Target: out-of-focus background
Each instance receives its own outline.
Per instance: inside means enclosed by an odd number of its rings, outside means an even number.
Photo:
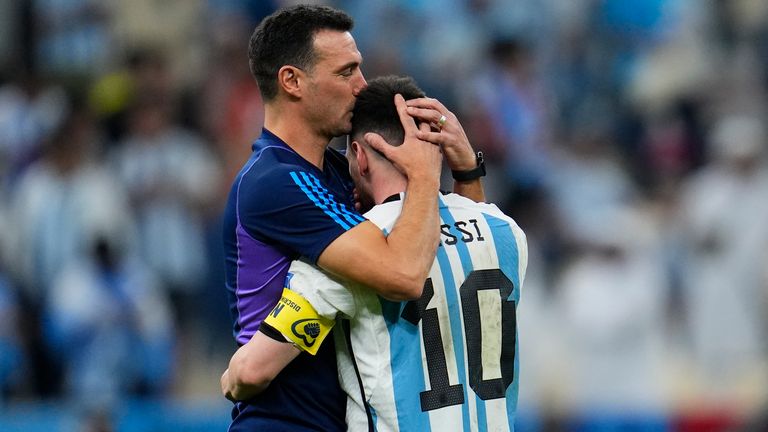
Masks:
[[[521,366],[518,431],[685,431],[766,430],[768,425],[768,166],[766,161],[768,82],[768,3],[763,0],[339,0],[323,2],[351,13],[367,77],[390,73],[409,74],[460,117],[475,147],[486,152],[488,197],[517,220],[529,237],[530,259],[519,314]],[[220,215],[229,186],[261,128],[264,107],[245,60],[248,36],[260,19],[291,0],[0,0],[0,431],[193,431],[226,430],[230,404],[219,396],[218,378],[234,348],[223,286]]]

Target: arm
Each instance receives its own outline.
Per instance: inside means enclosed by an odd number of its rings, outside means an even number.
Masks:
[[[405,102],[401,95],[396,95],[395,103],[406,134],[402,146],[393,147],[386,143],[380,135],[370,133],[365,135],[366,142],[385,156],[407,177],[408,181],[402,212],[391,233],[385,237],[379,228],[370,222],[363,222],[331,242],[318,258],[317,265],[345,279],[354,281],[370,287],[386,298],[394,300],[406,300],[418,298],[433,262],[439,240],[438,190],[441,161],[440,148],[417,138],[419,131],[413,118],[407,114]],[[422,125],[424,131],[428,125]]]
[[[249,342],[238,349],[230,360],[229,367],[223,374],[220,381],[222,392],[226,398],[233,401],[250,399],[262,392],[285,366],[293,360],[300,353],[299,349],[292,344],[275,340],[258,331]]]
[[[350,291],[327,277],[317,269],[304,263],[294,262],[291,268],[292,277],[287,280],[289,286],[284,289],[280,300],[263,322],[260,328],[248,342],[237,350],[229,362],[229,368],[225,371],[220,380],[222,392],[226,398],[233,401],[250,399],[264,391],[278,374],[303,351],[315,356],[336,322],[331,318],[341,311],[354,312],[354,300]]]
[[[436,99],[428,98],[419,98],[406,101],[408,108],[408,113],[422,121],[436,125],[441,117],[445,115],[446,121],[440,130],[433,131],[420,131],[417,135],[420,139],[440,145],[445,155],[448,167],[453,171],[466,171],[474,169],[477,165],[476,156],[463,128],[455,115]],[[453,192],[478,202],[482,202],[486,200],[482,183],[480,178],[464,182],[455,180]]]

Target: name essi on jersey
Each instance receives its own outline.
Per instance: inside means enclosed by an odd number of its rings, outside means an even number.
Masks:
[[[485,238],[482,233],[476,219],[469,219],[468,221],[460,220],[456,221],[452,224],[442,224],[440,228],[441,230],[441,240],[440,247],[446,245],[450,246],[455,245],[460,241],[467,243],[475,241],[485,241]]]

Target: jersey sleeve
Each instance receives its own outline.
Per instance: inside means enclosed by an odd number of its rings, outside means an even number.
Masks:
[[[356,289],[346,287],[339,281],[318,268],[301,261],[294,261],[291,265],[286,280],[286,287],[291,290],[301,295],[308,300],[321,316],[330,319],[334,319],[338,316],[345,318],[351,318],[355,316],[356,310]]]
[[[349,197],[343,196],[343,191],[333,190],[314,174],[305,170],[274,169],[269,175],[243,176],[238,192],[238,207],[237,212],[240,223],[250,235],[260,241],[270,244],[279,244],[293,254],[306,257],[310,262],[315,263],[322,252],[331,242],[347,231],[365,220],[354,208]]]
[[[300,261],[294,261],[286,278],[286,286],[278,303],[263,322],[271,328],[274,339],[274,331],[279,332],[288,341],[293,343],[302,350],[314,355],[333,327],[338,316],[350,318],[354,316],[356,307],[354,291],[348,289],[315,267]]]

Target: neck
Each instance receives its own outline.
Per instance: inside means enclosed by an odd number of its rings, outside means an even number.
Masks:
[[[406,190],[407,182],[406,178],[398,171],[393,166],[391,169],[383,168],[389,172],[381,172],[381,170],[373,175],[371,178],[371,186],[373,198],[376,205],[383,203],[388,197]]]
[[[265,114],[264,127],[284,141],[290,147],[303,158],[320,169],[323,169],[324,153],[329,143],[330,139],[319,134],[306,122],[302,119],[298,112],[282,105],[278,102],[273,102],[265,105]]]

